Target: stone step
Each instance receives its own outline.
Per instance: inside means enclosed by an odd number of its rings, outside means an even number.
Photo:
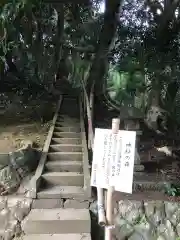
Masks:
[[[61,119],[64,121],[67,119],[67,120],[72,121],[79,121],[80,111],[79,110],[71,109],[72,110],[69,109],[67,110],[62,110],[62,113],[60,114],[66,114],[69,116],[67,117],[61,117],[61,115],[58,115],[58,120]]]
[[[74,117],[66,115],[61,115],[63,114],[59,115],[58,115],[57,119],[59,120],[57,121],[66,121],[70,123],[70,122],[74,123],[73,122],[77,123],[80,122],[80,118],[78,117]]]
[[[64,97],[64,101],[68,101],[66,102],[71,101],[69,102],[74,101],[78,103],[77,96],[72,96],[70,95],[69,97],[69,94],[65,94],[64,92],[63,97]],[[61,87],[62,85],[62,81],[60,85]],[[71,96],[71,97],[70,98],[70,96]]]
[[[69,198],[84,199],[85,195],[83,187],[77,186],[47,186],[41,190],[37,193],[37,197],[40,199],[54,199],[65,198]]]
[[[50,240],[48,239],[57,240],[91,240],[91,235],[87,233],[81,233],[79,234],[36,234],[26,235],[21,239],[24,240]]]
[[[82,200],[70,199],[66,199],[64,202],[64,199],[34,199],[31,206],[31,209],[47,209],[62,208],[66,208],[83,209],[89,209],[89,206],[90,204],[88,200]]]
[[[82,162],[78,161],[48,161],[45,166],[48,171],[52,171],[69,172],[78,172],[82,173],[83,169]]]
[[[62,113],[60,109],[60,115],[59,113],[58,117],[72,119],[73,120],[77,118],[75,117],[71,117],[71,111],[70,109],[69,113],[65,114]]]
[[[71,99],[73,100],[65,99],[64,98],[63,106],[66,107],[68,106],[72,108],[74,107],[78,107],[78,103],[77,99]]]
[[[59,208],[63,208],[63,199],[59,199],[59,198],[57,199],[34,199],[31,206],[31,209],[48,209]]]
[[[48,160],[52,161],[61,160],[76,161],[82,161],[82,152],[50,152],[52,153],[48,153]]]
[[[53,137],[51,141],[51,145],[54,144],[77,144],[78,145],[82,144],[82,140],[79,138],[55,138]]]
[[[84,184],[84,175],[80,173],[76,172],[47,172],[42,175],[42,178],[51,185],[69,186],[83,186]]]
[[[63,107],[62,105],[61,112],[59,113],[66,115],[71,115],[73,111],[74,112],[75,112],[79,113],[80,111],[79,106],[76,104],[69,103],[65,104]]]
[[[80,127],[80,120],[75,120],[77,121],[72,120],[74,121],[66,119],[61,119],[57,118],[55,125],[60,125],[66,127]]]
[[[72,101],[68,100],[65,100],[62,105],[62,109],[68,110],[71,109],[75,109],[73,108],[79,109],[78,102],[75,100],[70,100]],[[68,107],[70,108],[67,108]]]
[[[31,211],[22,224],[22,228],[26,235],[27,234],[59,234],[84,233],[90,233],[91,229],[91,223],[90,214],[88,209],[76,209],[70,208],[64,209],[60,208],[58,209],[32,209]]]
[[[55,126],[54,131],[57,132],[75,132],[79,133],[81,131],[80,126],[78,127],[63,127]]]
[[[52,144],[54,145],[50,145],[49,150],[49,152],[81,152],[82,150],[82,145],[70,144]]]
[[[63,103],[63,107],[66,108],[68,106],[71,108],[75,108],[73,107],[79,108],[77,99],[71,99],[73,100],[65,99]]]
[[[80,127],[80,121],[76,122],[61,121],[57,120],[55,124],[55,127]]]
[[[79,111],[80,109],[77,103],[75,102],[67,102],[63,105],[62,106],[61,111],[62,109],[61,113],[66,114],[72,113],[71,112],[71,110],[74,111],[72,110],[76,111],[74,110]]]
[[[53,135],[53,139],[54,137],[57,138],[81,138],[81,133],[71,132],[54,132]]]

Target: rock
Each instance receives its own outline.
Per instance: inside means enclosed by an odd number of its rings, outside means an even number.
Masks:
[[[7,205],[9,209],[10,209],[16,206],[19,202],[23,200],[23,198],[17,197],[9,197],[7,200]]]
[[[176,226],[176,230],[178,234],[179,237],[180,235],[180,223]]]
[[[177,226],[178,223],[179,225],[180,221],[180,209],[178,208],[172,215],[170,219],[171,223],[175,226]]]
[[[115,217],[114,222],[115,226],[121,227],[122,226],[126,224],[128,224],[126,220],[122,218],[117,214]]]
[[[129,240],[147,240],[147,239],[143,239],[145,238],[140,234],[136,232],[132,234],[128,239]],[[150,239],[148,239],[148,240],[152,240]]]
[[[23,172],[21,177],[22,177],[26,176],[27,172],[30,172],[35,170],[37,166],[39,158],[39,152],[32,148],[30,146],[27,142],[25,147],[21,148],[18,150],[14,152],[10,153],[11,164],[19,169]]]
[[[19,186],[21,182],[22,178],[24,178],[28,174],[36,169],[40,158],[40,152],[32,148],[33,143],[31,142],[33,141],[26,140],[21,145],[22,147],[18,150],[5,155],[0,154],[0,179],[1,191],[1,195],[6,195],[10,193],[13,193]],[[28,191],[26,188],[26,192]]]
[[[18,230],[19,232],[18,228],[18,224],[17,220],[12,221],[8,222],[8,223],[5,230],[4,235],[4,239],[9,240],[11,240],[16,234]]]
[[[165,218],[164,203],[161,201],[151,201],[144,203],[145,209],[145,213],[149,221],[156,226],[156,225],[161,223],[164,219]]]
[[[130,224],[133,224],[141,215],[142,217],[143,212],[142,207],[142,203],[137,201],[120,201],[119,204],[119,212],[120,216],[127,220]]]
[[[165,224],[159,224],[161,225],[157,226],[157,231],[159,234],[160,235],[164,236],[166,240],[167,239],[170,239],[175,240],[177,236],[176,235],[173,229],[173,227],[170,221],[169,220],[165,220],[164,223]]]
[[[145,212],[146,216],[149,217],[154,214],[155,208],[155,202],[151,201],[147,201],[149,202],[144,202]]]
[[[117,239],[126,240],[127,238],[128,237],[132,234],[134,230],[132,226],[126,223],[123,225],[119,228],[120,227],[115,227],[115,229],[113,231],[113,235],[115,235]]]
[[[29,174],[25,177],[23,178],[17,191],[17,194],[20,195],[26,195],[28,192],[30,188],[30,183],[32,178],[34,174],[35,173],[31,173]]]
[[[10,240],[15,236],[15,237],[21,234],[21,226],[20,224],[23,219],[27,216],[31,208],[32,199],[20,198],[16,197],[12,197],[8,199],[6,198],[2,198],[3,201],[4,199],[4,203],[3,207],[4,207],[0,212],[0,238]]]
[[[6,209],[7,203],[7,197],[0,197],[0,211],[2,211],[5,207]]]
[[[169,202],[165,201],[164,203],[165,207],[165,212],[167,217],[170,218],[171,218],[174,213],[175,213],[179,206],[179,204],[175,202]]]
[[[32,202],[32,199],[28,199],[24,198],[26,199],[21,199],[17,200],[14,206],[10,208],[11,213],[14,218],[20,222],[24,219],[25,215],[26,217],[30,211]]]
[[[118,205],[114,219],[115,229],[112,231],[116,239],[120,239],[125,240],[125,239],[132,240],[168,240],[166,239],[178,240],[180,236],[180,212],[179,203],[174,202],[160,201],[137,201],[133,200],[129,201],[125,200],[120,202],[119,200]]]
[[[1,168],[0,175],[0,183],[2,187],[1,190],[1,195],[8,195],[6,194],[11,193],[15,190],[16,190],[20,183],[20,178],[16,170],[11,166],[8,166],[6,167],[2,169]]]
[[[9,162],[9,154],[7,153],[0,153],[0,170],[7,166]]]
[[[161,235],[156,239],[159,240],[167,240],[162,236]]]
[[[6,226],[9,221],[11,217],[10,212],[8,208],[4,208],[0,213],[0,225],[2,228],[6,228]]]
[[[151,237],[155,235],[155,230],[154,226],[151,225],[146,219],[145,214],[140,221],[134,228],[137,233],[143,236],[143,239],[146,240],[146,239],[149,240],[153,238]]]

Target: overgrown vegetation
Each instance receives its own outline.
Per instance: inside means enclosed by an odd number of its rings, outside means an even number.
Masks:
[[[52,4],[47,2],[32,0],[11,0],[0,2],[0,90],[12,91],[12,89],[25,92],[29,95],[40,93],[58,95],[63,88],[61,83],[62,79],[67,79],[78,91],[84,85],[90,98],[90,91],[105,101],[108,106],[119,111],[122,105],[130,107],[134,106],[141,110],[143,117],[152,128],[151,122],[156,121],[161,117],[161,126],[156,125],[155,130],[161,127],[164,132],[168,130],[172,134],[177,133],[177,129],[180,123],[180,112],[179,103],[180,99],[179,78],[179,38],[180,16],[180,5],[178,0],[161,0],[154,1],[150,0],[130,1],[125,0],[85,1],[81,4],[73,3],[66,3]]]
[[[178,196],[179,198],[180,194],[180,186],[173,184],[166,184],[164,187],[163,191],[165,191],[163,192],[169,196],[175,197],[176,196],[177,197]]]

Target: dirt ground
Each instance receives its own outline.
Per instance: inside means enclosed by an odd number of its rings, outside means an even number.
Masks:
[[[47,133],[52,121],[53,115],[57,102],[51,102],[39,100],[32,100],[25,104],[19,100],[17,96],[12,99],[10,103],[5,105],[1,104],[1,98],[0,101],[0,153],[5,153],[13,151],[19,148],[21,141],[26,140],[31,140],[33,143],[35,148],[42,148],[47,135]],[[48,103],[48,108],[46,107]]]
[[[46,97],[43,99],[38,98],[29,100],[25,102],[22,97],[12,93],[9,95],[5,93],[3,94],[0,93],[0,153],[6,153],[13,152],[21,147],[24,140],[31,140],[33,143],[33,148],[40,150],[43,148],[50,125],[51,127],[53,117],[58,100]],[[26,175],[22,180],[20,185],[18,189],[14,193],[14,190],[7,195],[17,195],[24,196],[29,190],[29,184],[34,172],[32,172]]]
[[[0,152],[3,153],[14,151],[20,147],[20,143],[24,140],[30,140],[34,143],[36,148],[42,148],[47,135],[48,127],[51,123],[43,124],[39,123],[41,122],[33,122],[28,124],[24,123],[20,123],[19,125],[9,125],[8,123],[3,126],[2,124],[0,127]]]

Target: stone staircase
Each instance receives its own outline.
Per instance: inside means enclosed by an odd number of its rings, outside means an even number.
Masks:
[[[71,99],[66,97],[61,97],[53,120],[53,124],[50,130],[46,141],[41,159],[33,180],[33,189],[32,196],[34,200],[31,211],[22,224],[23,230],[25,234],[24,239],[46,239],[89,240],[91,239],[91,221],[88,207],[89,205],[88,200],[91,196],[90,179],[87,146],[83,121],[81,103],[75,98]]]

